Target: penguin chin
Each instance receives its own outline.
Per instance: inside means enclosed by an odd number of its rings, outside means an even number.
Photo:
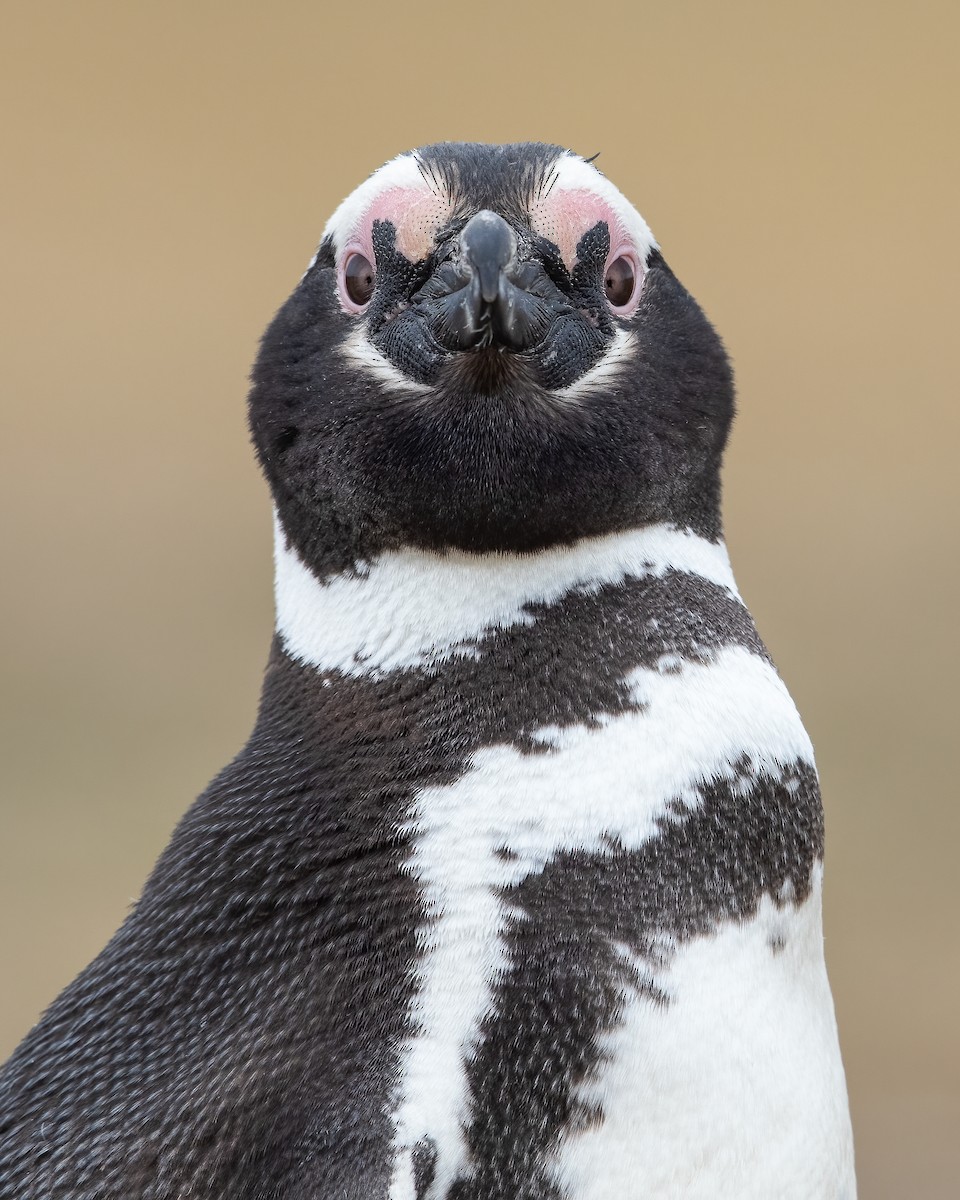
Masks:
[[[437,382],[437,390],[442,393],[483,397],[505,396],[539,389],[534,366],[530,359],[494,345],[457,355],[445,365]]]

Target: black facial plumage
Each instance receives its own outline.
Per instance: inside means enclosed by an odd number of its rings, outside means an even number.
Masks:
[[[712,537],[719,536],[719,469],[733,407],[731,370],[718,335],[654,247],[647,253],[640,302],[630,316],[619,316],[606,301],[603,274],[612,234],[603,220],[582,231],[573,264],[565,264],[557,245],[534,228],[530,211],[549,188],[565,153],[555,146],[443,144],[415,152],[421,173],[448,202],[449,213],[423,257],[413,262],[396,247],[396,224],[382,214],[371,225],[377,280],[374,296],[364,312],[346,312],[337,297],[337,247],[328,235],[315,261],[262,339],[250,402],[252,431],[286,534],[309,565],[322,575],[401,544],[443,549],[527,551],[655,521],[669,521]],[[483,212],[495,215],[513,236],[517,250],[502,282],[525,308],[515,346],[496,334],[496,310],[475,338],[448,316],[466,293],[471,269],[461,250],[464,229]],[[383,371],[350,350],[359,338],[383,362]]]

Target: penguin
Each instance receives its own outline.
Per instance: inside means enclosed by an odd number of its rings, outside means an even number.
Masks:
[[[334,212],[306,272],[264,335],[252,377],[249,424],[275,512],[276,629],[251,740],[183,816],[129,916],[100,955],[52,1004],[10,1059],[0,1079],[0,1196],[15,1200],[683,1200],[853,1200],[856,1188],[846,1088],[821,940],[823,814],[811,742],[737,589],[721,533],[720,468],[735,403],[731,368],[718,334],[670,269],[642,216],[591,162],[556,145],[442,143],[400,155],[370,176]]]

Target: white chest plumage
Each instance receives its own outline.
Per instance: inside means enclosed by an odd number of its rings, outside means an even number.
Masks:
[[[586,1200],[638,1197],[854,1197],[852,1153],[843,1077],[821,947],[819,809],[810,743],[788,694],[760,645],[738,598],[724,548],[662,525],[521,558],[409,552],[387,555],[358,574],[318,583],[277,535],[277,626],[288,654],[325,672],[390,681],[392,672],[438,672],[445,664],[482,662],[493,637],[545,635],[548,663],[581,653],[548,624],[563,605],[596,601],[596,610],[574,635],[615,641],[626,618],[636,621],[635,653],[607,664],[600,644],[583,678],[616,676],[619,700],[559,721],[533,700],[522,733],[483,736],[454,780],[420,789],[405,825],[424,908],[409,1036],[400,1050],[395,1095],[392,1200],[437,1200],[483,1171],[511,1172],[488,1163],[491,1128],[511,1139],[511,1109],[545,1106],[536,1137],[511,1153],[536,1156],[541,1193]],[[556,1112],[537,1090],[550,1073],[551,1038],[557,1042]],[[702,598],[703,611],[671,612],[672,587]],[[632,581],[648,588],[638,609],[623,608],[622,590]],[[811,807],[809,829],[791,813]]]

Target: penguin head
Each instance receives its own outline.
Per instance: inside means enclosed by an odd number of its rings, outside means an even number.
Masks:
[[[715,538],[719,533],[719,468],[733,408],[732,377],[723,347],[703,313],[669,270],[642,216],[587,160],[555,146],[444,143],[401,155],[368,178],[336,210],[306,273],[265,334],[253,375],[251,426],[285,537],[320,577],[400,546],[521,553],[657,522],[669,522]]]

